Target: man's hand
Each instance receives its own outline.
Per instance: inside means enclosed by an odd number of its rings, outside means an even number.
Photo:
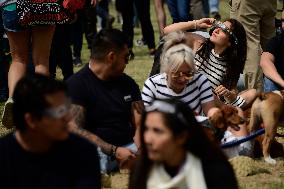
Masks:
[[[116,155],[116,160],[118,161],[119,167],[124,169],[126,168],[130,168],[132,166],[134,159],[135,161],[136,155],[136,154],[129,149],[122,147],[118,147],[116,151],[115,157]]]

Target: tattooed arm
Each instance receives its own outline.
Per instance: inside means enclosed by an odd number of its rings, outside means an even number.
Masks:
[[[101,148],[102,152],[103,152],[108,155],[112,155],[114,147],[116,149],[115,156],[118,161],[119,161],[121,165],[122,163],[130,158],[135,157],[135,154],[128,149],[121,147],[116,147],[113,145],[106,142],[96,135],[84,129],[83,130],[85,119],[85,110],[83,106],[73,104],[71,110],[71,112],[73,116],[73,120],[69,123],[70,127],[70,132],[71,132],[85,138],[96,145]]]
[[[112,154],[112,145],[102,140],[101,138],[94,134],[88,131],[83,128],[85,124],[85,108],[79,105],[72,104],[71,112],[73,117],[73,119],[70,123],[70,131],[73,133],[85,138],[91,142],[96,144],[97,146],[101,148],[101,149],[105,154],[110,155]]]

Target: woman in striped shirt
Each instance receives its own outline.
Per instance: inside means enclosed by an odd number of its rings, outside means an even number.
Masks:
[[[238,94],[237,89],[237,84],[239,77],[243,70],[246,58],[246,51],[247,47],[245,31],[241,23],[234,19],[230,19],[222,23],[210,18],[203,18],[203,19],[186,22],[175,23],[164,28],[164,33],[167,34],[174,31],[184,31],[190,29],[207,28],[212,27],[209,32],[209,38],[197,37],[188,32],[186,34],[178,33],[167,38],[164,48],[167,48],[178,43],[185,43],[191,47],[196,51],[195,60],[195,64],[198,72],[203,73],[208,78],[215,93],[218,98],[220,103],[224,102],[244,109],[248,107],[254,99],[256,95],[256,89],[245,90]]]
[[[200,73],[195,73],[194,56],[193,52],[191,48],[184,44],[178,44],[173,46],[168,49],[162,54],[162,58],[161,73],[148,78],[145,82],[142,92],[142,98],[144,102],[145,106],[147,106],[154,100],[159,99],[163,99],[176,98],[181,100],[187,104],[196,114],[203,114],[207,115],[208,111],[214,106],[214,99],[212,90],[209,82],[205,76]]]

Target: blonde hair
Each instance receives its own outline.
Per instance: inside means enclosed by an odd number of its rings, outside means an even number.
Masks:
[[[167,51],[169,48],[175,45],[183,43],[184,45],[186,42],[186,34],[182,31],[174,31],[176,32],[172,32],[168,34],[163,37],[164,42],[163,47],[163,52]]]
[[[161,56],[161,67],[160,71],[161,73],[166,72],[166,73],[171,72],[176,72],[183,63],[187,64],[191,69],[191,70],[195,72],[196,68],[195,70],[194,58],[195,54],[194,54],[193,50],[186,45],[181,43],[182,44],[177,44],[167,49],[168,50],[163,49],[163,52]]]

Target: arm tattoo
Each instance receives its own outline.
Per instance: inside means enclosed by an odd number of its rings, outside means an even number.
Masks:
[[[71,113],[74,119],[75,124],[79,127],[83,128],[85,123],[85,110],[82,106],[78,105],[72,104],[71,111]]]
[[[102,151],[106,154],[111,155],[112,151],[112,145],[102,140],[101,138],[94,134],[89,131],[86,130],[82,127],[84,127],[85,119],[85,110],[82,106],[73,104],[71,110],[73,117],[75,125],[70,129],[71,132],[80,136],[86,139],[90,142],[95,144],[96,145],[101,148]]]

